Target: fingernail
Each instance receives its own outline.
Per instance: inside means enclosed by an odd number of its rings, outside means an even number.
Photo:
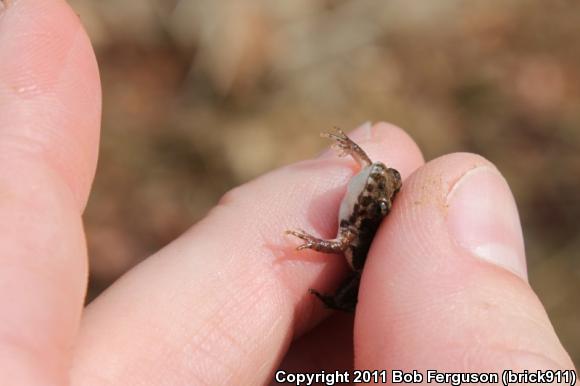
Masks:
[[[488,166],[483,166],[471,170],[464,174],[447,195],[448,213],[448,224],[451,234],[457,243],[478,258],[497,265],[512,272],[527,281],[527,272],[524,245],[520,221],[516,205],[514,199],[506,181],[495,168]]]
[[[370,121],[366,121],[360,125],[355,129],[356,133],[353,133],[354,137],[358,139],[359,140],[363,140],[367,141],[372,139],[372,129],[373,125]]]
[[[372,136],[371,137],[372,131],[371,132],[372,127],[372,123],[370,121],[366,121],[355,128],[351,130],[349,130],[347,134],[351,139],[355,139],[358,141],[363,141],[370,140]]]

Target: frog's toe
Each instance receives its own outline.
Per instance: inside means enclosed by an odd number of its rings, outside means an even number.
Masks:
[[[294,236],[300,238],[300,239],[305,241],[306,242],[302,244],[297,247],[296,246],[296,250],[311,249],[314,247],[315,243],[315,238],[304,231],[300,229],[296,229],[298,230],[287,230],[286,233]]]
[[[314,295],[322,301],[325,302],[332,298],[333,297],[326,294],[324,294],[312,288],[309,288],[308,290],[310,294]]]
[[[300,229],[295,229],[297,230],[288,230],[284,233],[292,235],[304,240],[307,240],[309,236],[304,230]]]
[[[296,250],[301,251],[299,250],[308,249],[313,249],[314,245],[314,243],[312,242],[307,242],[303,244],[302,244],[297,247],[296,246]]]
[[[349,153],[347,150],[349,146],[345,144],[345,143],[337,141],[330,147],[337,153],[338,157],[344,157],[350,154]]]

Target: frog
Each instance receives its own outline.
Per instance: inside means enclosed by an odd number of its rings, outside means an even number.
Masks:
[[[338,230],[335,239],[323,239],[310,234],[301,229],[287,230],[286,233],[300,239],[304,242],[295,248],[299,250],[309,249],[323,253],[340,255],[344,256],[350,268],[350,272],[333,294],[322,293],[310,287],[309,292],[320,300],[327,308],[351,313],[355,311],[358,300],[358,293],[362,273],[372,241],[382,221],[391,211],[395,197],[402,187],[402,179],[398,170],[388,167],[383,162],[373,162],[362,148],[352,140],[340,129],[335,127],[333,131],[323,132],[321,136],[331,139],[333,143],[332,147],[337,150],[339,157],[351,156],[361,169],[348,182],[346,193],[341,202],[338,215]]]

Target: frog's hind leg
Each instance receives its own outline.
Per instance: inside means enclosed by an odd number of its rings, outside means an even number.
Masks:
[[[360,280],[360,273],[355,272],[343,282],[334,295],[323,294],[313,289],[309,289],[309,292],[319,298],[328,308],[348,312],[354,312],[357,303]]]
[[[341,234],[341,236],[337,238],[328,240],[318,238],[309,234],[302,230],[287,230],[286,233],[297,237],[305,241],[305,242],[297,247],[296,250],[308,249],[312,249],[320,252],[340,254],[344,252],[348,247],[353,236],[349,234]]]
[[[372,162],[366,153],[353,141],[340,129],[335,127],[333,132],[321,133],[321,136],[324,137],[329,138],[335,141],[332,147],[338,151],[340,157],[344,156],[349,155],[353,157],[363,168],[373,163]]]

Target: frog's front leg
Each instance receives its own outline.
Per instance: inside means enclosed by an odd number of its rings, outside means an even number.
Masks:
[[[319,298],[328,308],[348,312],[354,312],[357,303],[360,280],[360,272],[353,272],[353,274],[346,279],[339,287],[334,295],[323,294],[313,289],[309,289],[310,293]]]
[[[372,164],[371,160],[366,153],[339,128],[335,128],[335,132],[321,133],[321,136],[334,140],[335,142],[332,147],[338,151],[340,156],[350,155],[357,161],[362,168]]]
[[[341,232],[337,238],[328,240],[318,238],[309,234],[302,230],[287,230],[286,233],[298,237],[306,242],[297,247],[296,250],[308,249],[312,249],[320,252],[329,253],[342,254],[348,248],[354,237],[354,235],[350,232]]]

